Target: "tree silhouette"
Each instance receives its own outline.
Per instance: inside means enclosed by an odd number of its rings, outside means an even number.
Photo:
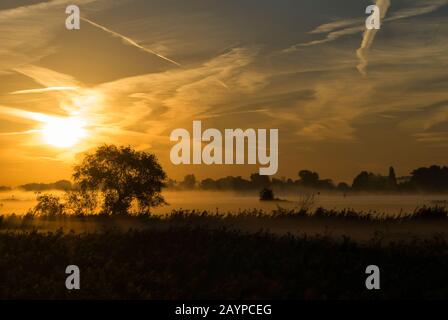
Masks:
[[[391,166],[389,169],[388,181],[389,187],[393,188],[397,187],[397,180],[394,168]]]
[[[73,177],[75,181],[79,186],[81,192],[86,194],[99,191],[104,195],[103,212],[109,214],[124,214],[128,213],[132,203],[135,199],[139,207],[141,213],[149,213],[151,207],[162,205],[165,201],[161,194],[161,190],[165,186],[164,182],[166,175],[156,158],[155,155],[149,153],[136,151],[129,147],[118,147],[114,145],[103,145],[96,150],[93,154],[87,154],[80,165],[75,166]]]
[[[448,167],[442,167],[434,165],[430,167],[423,167],[412,171],[411,181],[410,179],[411,184],[418,188],[426,190],[437,191],[448,190]]]
[[[311,170],[301,170],[298,175],[299,175],[300,178],[303,185],[307,187],[312,187],[316,186],[319,180],[319,176],[318,173],[310,171]]]
[[[267,201],[274,200],[274,193],[272,189],[267,188],[263,188],[260,192],[259,194],[260,196],[260,200]]]
[[[185,176],[183,181],[181,183],[181,187],[185,189],[194,189],[197,183],[197,180],[194,174],[189,174]]]
[[[250,180],[254,188],[265,188],[269,186],[270,186],[271,182],[269,176],[261,175],[258,173],[254,173],[250,175]]]

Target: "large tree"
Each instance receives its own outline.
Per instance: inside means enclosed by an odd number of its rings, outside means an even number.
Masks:
[[[131,147],[119,147],[112,145],[102,145],[93,153],[87,154],[81,163],[74,168],[73,178],[83,192],[87,194],[90,192],[101,192],[104,197],[103,208],[104,213],[111,214],[123,214],[128,213],[133,201],[137,202],[140,212],[144,213],[148,213],[151,207],[153,207],[165,204],[165,200],[161,194],[161,190],[165,185],[166,174],[160,165],[155,155],[148,153],[133,150]]]

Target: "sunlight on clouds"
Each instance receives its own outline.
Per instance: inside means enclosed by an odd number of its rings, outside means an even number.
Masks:
[[[78,143],[87,136],[86,125],[86,121],[75,117],[69,117],[63,118],[34,112],[30,112],[18,109],[0,106],[0,115],[5,115],[18,118],[31,120],[41,124],[33,126],[35,128],[21,132],[12,132],[2,133],[3,136],[14,135],[32,135],[39,134],[42,136],[42,140],[41,144],[45,143],[55,147],[64,148],[71,147]]]

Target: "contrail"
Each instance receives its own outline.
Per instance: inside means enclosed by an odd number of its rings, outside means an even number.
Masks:
[[[223,87],[226,89],[229,89],[229,87],[222,81],[218,79],[215,79],[217,83],[218,83]]]
[[[366,76],[366,70],[368,63],[367,56],[367,52],[373,44],[376,34],[379,31],[376,29],[369,30],[365,30],[360,48],[356,52],[359,59],[359,63],[357,66],[357,68],[362,75]],[[391,4],[390,0],[376,0],[376,6],[378,6],[380,10],[382,20],[384,18]]]
[[[24,135],[31,134],[41,132],[41,130],[32,129],[32,130],[23,131],[17,132],[12,132],[0,133],[0,136],[7,136]]]
[[[77,89],[76,87],[60,86],[56,87],[50,87],[34,89],[21,90],[12,92],[10,93],[11,95],[24,94],[37,93],[41,93],[57,91],[76,91]]]
[[[270,110],[268,109],[258,109],[254,110],[248,110],[238,111],[234,111],[219,113],[211,114],[209,115],[205,115],[201,114],[201,115],[204,119],[211,118],[222,117],[232,115],[244,114],[251,113],[255,113],[266,112]]]
[[[112,35],[121,39],[130,45],[131,45],[138,48],[143,51],[149,53],[158,57],[175,65],[180,67],[182,65],[181,64],[162,55],[157,53],[150,49],[144,47],[139,44],[133,40],[125,36],[107,28],[92,21],[86,18],[81,18],[81,20],[85,21],[94,26]]]

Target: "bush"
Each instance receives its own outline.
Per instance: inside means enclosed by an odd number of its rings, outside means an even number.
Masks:
[[[268,201],[273,200],[275,199],[273,190],[269,189],[270,188],[265,188],[260,191],[260,200],[264,201]]]

